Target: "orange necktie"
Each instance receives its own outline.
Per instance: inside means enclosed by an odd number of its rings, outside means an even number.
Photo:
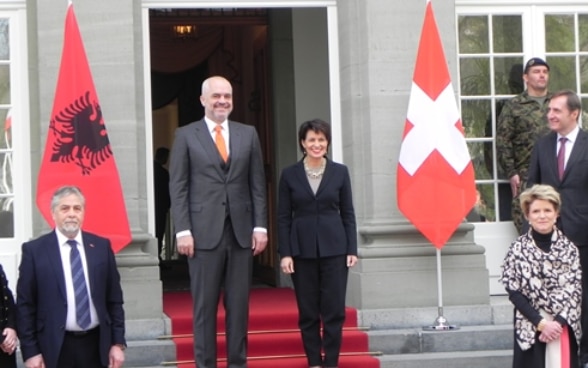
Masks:
[[[224,138],[222,134],[222,126],[218,125],[215,128],[216,135],[215,138],[215,142],[218,150],[224,162],[227,162],[228,156],[225,142]]]

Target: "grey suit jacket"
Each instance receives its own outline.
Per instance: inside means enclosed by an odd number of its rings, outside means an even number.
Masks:
[[[588,246],[588,133],[580,129],[565,168],[563,179],[559,179],[558,175],[556,151],[557,137],[556,132],[551,132],[537,141],[533,150],[529,171],[528,186],[535,184],[547,184],[555,188],[560,194],[562,203],[558,222],[558,226],[571,241],[579,247]]]
[[[230,148],[230,156],[227,165],[223,162],[203,119],[177,129],[171,152],[170,169],[170,186],[171,210],[176,233],[185,230],[191,230],[194,237],[196,249],[214,249],[221,240],[225,217],[230,216],[236,239],[242,248],[251,248],[251,235],[254,227],[267,227],[266,183],[261,149],[258,137],[254,127],[229,120]]]

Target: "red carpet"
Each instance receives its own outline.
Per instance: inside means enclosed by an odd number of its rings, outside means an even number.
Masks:
[[[264,288],[251,291],[248,349],[248,368],[308,368],[303,349],[300,335],[297,325],[297,311],[294,293],[292,289],[282,288]],[[192,327],[192,301],[188,292],[166,292],[163,298],[163,304],[164,312],[171,318],[173,339],[176,345],[177,361],[187,363],[178,363],[177,368],[195,368],[193,350]],[[369,350],[367,334],[357,330],[357,315],[355,309],[347,308],[345,327],[339,368],[380,368],[379,360],[367,354]],[[217,319],[218,326],[220,333],[218,337],[219,368],[225,368],[224,310],[221,302]]]

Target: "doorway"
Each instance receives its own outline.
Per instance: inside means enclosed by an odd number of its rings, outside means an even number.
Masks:
[[[150,65],[146,81],[152,96],[146,96],[146,106],[151,106],[147,120],[152,120],[151,129],[146,131],[147,142],[151,140],[153,153],[160,146],[171,147],[176,127],[202,118],[203,112],[198,102],[201,82],[210,75],[220,74],[230,79],[234,89],[234,108],[231,119],[256,126],[263,150],[268,198],[269,242],[267,250],[255,259],[254,280],[265,285],[282,286],[290,284],[288,278],[280,273],[275,215],[277,182],[282,168],[295,162],[300,158],[296,136],[298,124],[311,118],[320,117],[331,121],[333,132],[332,158],[341,161],[341,139],[336,11],[335,6],[325,7],[324,3],[310,8],[284,8],[210,9],[198,8],[197,0],[190,9],[146,8],[143,15],[150,32],[144,39],[149,48],[146,54],[146,65]],[[173,258],[173,235],[165,237],[169,246],[168,254]]]
[[[255,126],[260,139],[266,172],[270,172],[273,154],[270,109],[271,104],[268,81],[268,46],[267,37],[268,27],[267,10],[263,9],[153,9],[149,11],[151,63],[151,93],[154,151],[161,147],[171,148],[175,128],[199,120],[205,115],[199,100],[201,83],[210,75],[221,75],[228,79],[233,86],[234,106],[230,119]],[[255,258],[255,277],[260,282],[275,286],[275,273],[276,247],[268,246],[268,250]],[[165,247],[161,255],[165,263],[162,272],[177,267],[173,233],[173,221],[168,220],[164,240]],[[267,174],[268,213],[274,214],[273,187],[271,176]],[[268,231],[269,238],[274,238],[274,224],[270,221]]]

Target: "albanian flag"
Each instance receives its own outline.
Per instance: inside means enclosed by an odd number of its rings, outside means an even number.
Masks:
[[[39,173],[36,203],[44,218],[51,226],[55,225],[52,218],[50,204],[53,193],[60,187],[66,185],[74,185],[80,188],[86,199],[85,214],[83,226],[84,230],[109,238],[115,253],[130,243],[131,235],[120,180],[94,84],[72,4],[70,3],[67,10],[64,39],[61,62],[44,154]]]

